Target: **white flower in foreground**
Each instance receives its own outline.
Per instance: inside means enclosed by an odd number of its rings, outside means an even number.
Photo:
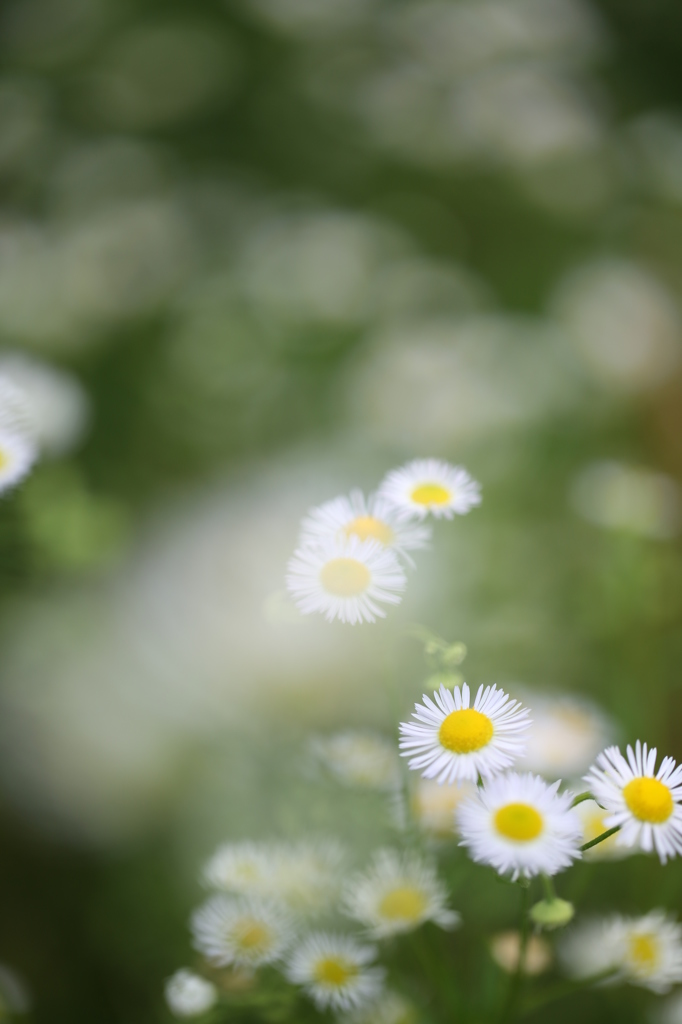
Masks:
[[[513,974],[518,968],[521,943],[520,932],[513,930],[499,933],[493,936],[490,942],[490,952],[496,963],[505,971]],[[528,937],[523,967],[523,973],[529,976],[534,976],[542,973],[548,969],[552,961],[552,952],[549,943],[541,936],[534,934]]]
[[[7,378],[20,389],[24,397],[30,422],[39,447],[50,454],[60,455],[72,449],[82,437],[89,418],[89,403],[86,393],[76,378],[63,370],[22,353],[13,352],[0,356],[0,377]]]
[[[365,621],[373,622],[386,614],[379,604],[399,604],[406,585],[405,573],[394,552],[374,540],[361,540],[355,535],[343,540],[330,539],[315,547],[302,547],[297,549],[288,564],[287,587],[300,611],[306,614],[317,612],[323,613],[328,621],[336,619],[353,624]]]
[[[368,870],[348,881],[342,906],[344,912],[367,927],[374,938],[381,938],[413,930],[429,920],[446,929],[454,928],[459,923],[459,915],[447,908],[447,889],[438,877],[434,866],[416,855],[401,855],[391,850],[383,850],[376,853]]]
[[[657,909],[640,918],[628,918],[617,916],[575,927],[566,934],[560,947],[561,957],[567,973],[579,980],[614,968],[614,980],[630,982],[660,993],[667,991],[672,985],[682,982],[682,927]]]
[[[398,760],[394,744],[377,734],[367,731],[358,731],[351,730],[325,737],[314,737],[311,742],[313,752],[331,774],[346,785],[371,789],[388,790],[395,788],[400,778]]]
[[[319,932],[310,934],[290,956],[285,973],[291,982],[302,986],[318,1008],[322,1010],[328,1008],[338,1011],[350,1011],[358,1009],[377,999],[383,987],[384,972],[381,968],[369,966],[376,958],[376,950],[372,946],[360,944],[346,935]]]
[[[349,497],[344,496],[338,497],[310,510],[301,527],[300,546],[314,546],[329,539],[340,540],[355,536],[362,540],[374,540],[400,554],[412,565],[412,560],[406,553],[410,550],[422,549],[428,546],[431,536],[430,528],[422,524],[407,522],[400,517],[394,505],[377,495],[366,499],[361,491],[353,490]]]
[[[474,798],[463,803],[458,810],[458,823],[462,840],[460,844],[466,846],[475,861],[491,865],[501,874],[511,872],[513,880],[521,876],[530,878],[541,873],[553,875],[569,867],[573,860],[581,857],[582,828],[580,820],[571,806],[572,793],[557,793],[559,782],[549,785],[537,775],[510,773],[487,782]]]
[[[423,518],[430,512],[438,518],[452,519],[455,514],[464,515],[481,502],[480,485],[462,468],[437,459],[416,459],[402,467],[389,472],[380,485],[378,495],[394,506],[404,518],[416,517]]]
[[[471,707],[469,686],[465,683],[461,687],[455,686],[452,692],[441,685],[440,690],[434,693],[435,702],[423,694],[423,704],[416,704],[413,716],[416,723],[400,723],[400,748],[402,756],[411,757],[409,768],[422,771],[425,778],[435,778],[442,783],[468,779],[475,782],[479,776],[490,777],[508,768],[525,748],[520,734],[529,728],[528,711],[495,686],[480,687]]]
[[[574,809],[581,821],[583,832],[582,842],[587,843],[608,831],[609,827],[606,822],[609,814],[593,800],[584,800]],[[602,841],[598,844],[584,852],[584,857],[589,860],[607,860],[622,859],[635,851],[631,848],[627,848],[617,843],[617,833]]]
[[[293,933],[291,921],[287,913],[279,906],[256,898],[215,894],[192,914],[191,925],[195,947],[212,963],[219,966],[233,965],[255,967],[280,959],[291,941]]]
[[[165,987],[165,996],[167,1004],[172,1013],[179,1017],[192,1017],[201,1015],[213,1007],[217,1000],[217,991],[214,985],[202,977],[187,969],[179,969],[167,981]]]
[[[655,769],[657,753],[655,748],[650,750],[638,740],[634,748],[627,746],[627,761],[616,746],[610,747],[598,756],[596,764],[584,778],[596,800],[610,813],[605,820],[607,827],[622,826],[616,841],[626,847],[638,846],[646,852],[656,851],[662,863],[682,852],[682,765],[677,767],[672,757],[664,757],[656,774]]]
[[[476,785],[470,781],[459,783],[441,784],[432,780],[420,778],[411,799],[411,806],[414,819],[423,830],[439,837],[452,837],[457,828],[456,811],[462,801],[474,795],[477,791]]]
[[[23,393],[10,381],[4,377],[0,377],[0,493],[10,489],[24,478],[33,466],[38,454],[37,444],[32,430],[26,402]]]
[[[602,751],[613,735],[613,728],[600,709],[587,700],[564,696],[556,697],[523,693],[523,699],[533,708],[533,718],[531,726],[525,738],[526,749],[516,768],[538,773],[551,780],[577,777],[587,770],[600,750]]]

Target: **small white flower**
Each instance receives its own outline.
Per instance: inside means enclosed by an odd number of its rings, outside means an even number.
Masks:
[[[254,967],[273,962],[281,958],[292,938],[293,930],[290,918],[282,908],[270,902],[253,897],[233,896],[218,894],[211,897],[192,914],[191,925],[195,948],[205,955],[210,962],[219,966],[234,964],[239,966]]]
[[[370,789],[387,790],[394,789],[399,780],[399,764],[394,745],[378,734],[367,731],[356,731],[351,730],[325,737],[314,737],[311,743],[313,753],[337,779],[347,785]]]
[[[629,982],[662,993],[682,981],[682,927],[659,909],[639,918],[627,918],[618,916],[577,926],[567,933],[561,945],[561,958],[568,973],[578,979],[592,976],[613,968],[616,973],[613,980]]]
[[[384,547],[393,549],[413,565],[412,559],[407,555],[407,551],[426,548],[431,538],[431,529],[424,525],[408,522],[401,518],[393,505],[379,496],[371,496],[367,500],[361,491],[353,490],[349,496],[338,497],[310,510],[301,527],[300,545],[304,547],[316,545],[329,539],[341,541],[353,535],[362,540],[375,540]]]
[[[378,495],[394,506],[404,518],[424,518],[429,512],[438,518],[452,519],[455,514],[464,515],[481,502],[480,485],[462,468],[434,458],[415,460],[402,467],[389,472],[380,485]]]
[[[391,849],[376,852],[368,871],[349,880],[342,905],[344,912],[367,927],[375,939],[413,930],[429,920],[446,929],[454,928],[459,923],[459,915],[447,908],[447,889],[438,877],[434,866],[415,855],[400,855]]]
[[[25,396],[11,381],[4,377],[0,377],[0,493],[10,489],[24,478],[33,466],[38,454],[37,444],[32,430]]]
[[[622,826],[616,841],[626,847],[638,846],[646,852],[656,851],[663,864],[669,858],[682,853],[682,767],[677,765],[672,757],[664,757],[656,774],[655,769],[657,750],[650,750],[638,740],[634,748],[627,746],[627,761],[616,746],[610,747],[598,756],[596,764],[585,777],[593,796],[610,813],[605,820],[607,827]]]
[[[553,875],[569,867],[573,860],[581,857],[582,830],[580,820],[571,806],[572,793],[557,793],[559,782],[549,785],[537,775],[510,773],[488,781],[475,797],[462,803],[457,814],[459,829],[463,838],[460,844],[466,846],[474,860],[491,865],[501,874],[511,872],[513,880],[521,876],[530,878],[541,873]]]
[[[411,757],[409,768],[422,771],[425,778],[435,778],[442,783],[468,779],[475,782],[479,775],[484,778],[492,776],[509,767],[524,750],[524,744],[520,734],[529,728],[528,711],[495,686],[480,687],[471,707],[469,686],[465,683],[461,687],[455,686],[452,692],[441,685],[440,690],[434,693],[435,702],[423,694],[423,704],[415,704],[415,723],[400,723],[401,740],[400,747],[402,756]]]
[[[420,778],[411,798],[412,814],[418,825],[425,831],[439,837],[452,837],[456,830],[456,811],[461,802],[477,793],[477,786],[469,780],[459,783],[441,784],[432,780]]]
[[[380,968],[369,966],[376,957],[375,947],[360,944],[346,935],[319,932],[310,934],[290,956],[285,973],[291,982],[302,986],[318,1008],[322,1010],[328,1008],[338,1011],[353,1011],[377,999],[383,987],[384,971]]]
[[[550,697],[544,695],[524,693],[523,698],[533,708],[533,718],[531,726],[525,738],[526,746],[525,753],[516,768],[538,773],[552,780],[578,777],[588,769],[598,752],[602,750],[613,735],[613,728],[601,711],[589,701],[568,696]]]
[[[583,832],[582,842],[587,843],[601,835],[609,829],[606,820],[609,814],[593,800],[584,800],[574,809],[581,821]],[[583,853],[586,860],[611,860],[624,858],[635,851],[617,843],[617,833],[602,841]]]
[[[76,378],[63,370],[20,352],[12,352],[0,356],[0,377],[9,379],[23,394],[31,427],[40,449],[54,455],[60,455],[72,449],[82,437],[89,418],[89,402],[85,392]]]
[[[213,1007],[217,1000],[218,994],[214,985],[202,977],[187,969],[179,969],[167,981],[165,987],[165,996],[167,1004],[172,1013],[179,1017],[195,1017],[203,1014]]]
[[[203,880],[207,886],[228,892],[246,894],[262,894],[273,871],[274,861],[274,847],[249,841],[222,844],[215,852],[203,868]]]
[[[513,973],[518,969],[521,941],[520,932],[513,930],[499,933],[493,936],[490,942],[490,952],[496,963],[506,972]],[[527,941],[523,967],[523,973],[529,976],[534,976],[542,973],[548,969],[552,961],[552,952],[549,944],[541,935],[531,935]]]
[[[302,547],[296,550],[288,565],[287,587],[300,611],[306,614],[321,611],[330,622],[337,618],[342,622],[354,624],[365,621],[372,622],[386,614],[379,604],[399,604],[406,585],[405,573],[394,552],[375,540],[362,540],[354,534],[346,539],[329,539],[314,547]]]

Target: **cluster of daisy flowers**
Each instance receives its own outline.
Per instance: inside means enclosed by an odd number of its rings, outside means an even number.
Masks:
[[[302,522],[298,545],[288,565],[287,587],[300,611],[305,614],[323,613],[329,622],[337,619],[345,623],[373,622],[387,613],[382,606],[399,604],[406,586],[405,566],[415,567],[410,552],[428,547],[431,536],[430,527],[424,521],[427,516],[450,519],[467,513],[481,501],[479,485],[463,468],[434,458],[416,460],[387,474],[375,493],[367,498],[357,489],[348,496],[340,496],[310,510]]]

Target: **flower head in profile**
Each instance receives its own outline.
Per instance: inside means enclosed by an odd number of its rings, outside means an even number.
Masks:
[[[629,982],[663,994],[673,985],[682,982],[682,927],[659,909],[639,918],[616,916],[576,926],[567,933],[560,947],[561,957],[567,973],[577,980],[614,969],[613,980]]]
[[[320,1010],[354,1011],[370,1004],[378,998],[383,988],[384,972],[381,968],[371,966],[376,957],[376,948],[358,942],[346,935],[323,932],[316,932],[308,935],[290,955],[286,968],[286,976],[292,983],[301,985]]]
[[[490,950],[492,958],[506,973],[513,973],[518,969],[521,946],[521,934],[513,929],[495,934],[490,941]],[[552,962],[552,950],[546,939],[539,935],[535,934],[529,936],[526,946],[524,961],[522,968],[524,974],[531,976],[539,975],[548,969]]]
[[[422,771],[425,778],[433,778],[442,783],[490,777],[508,768],[524,749],[522,734],[529,728],[528,712],[496,686],[479,687],[476,697],[471,706],[469,686],[465,683],[451,691],[442,686],[434,694],[435,702],[424,694],[422,704],[415,704],[414,722],[400,724],[400,747],[402,756],[410,757],[409,768]]]
[[[344,539],[329,539],[315,546],[297,548],[288,565],[287,587],[300,611],[306,614],[321,612],[330,623],[335,619],[352,624],[375,621],[377,617],[385,617],[386,613],[381,604],[399,604],[406,585],[405,573],[394,552],[374,539],[361,540],[356,534]]]
[[[655,770],[657,751],[637,741],[635,748],[627,746],[627,760],[615,745],[601,753],[585,779],[594,797],[609,813],[605,820],[607,828],[621,826],[616,841],[626,847],[637,846],[646,852],[656,851],[662,863],[682,852],[682,765],[677,767],[673,757],[664,757],[657,772]]]
[[[366,499],[361,491],[353,490],[348,497],[340,496],[310,510],[301,527],[300,546],[312,546],[328,540],[343,540],[353,536],[361,540],[374,540],[384,547],[392,549],[412,565],[413,563],[407,552],[427,547],[431,537],[430,527],[421,524],[407,521],[399,515],[395,507],[383,498],[375,495]]]
[[[392,850],[381,850],[375,856],[367,871],[349,880],[342,905],[346,914],[364,925],[375,939],[413,930],[429,920],[446,929],[456,927],[460,916],[447,907],[447,890],[438,877],[434,865],[415,855],[400,855]]]
[[[399,779],[399,764],[394,744],[378,734],[365,730],[350,730],[324,737],[314,737],[311,742],[312,751],[332,775],[345,785],[368,789],[387,790],[394,789]]]
[[[195,948],[205,955],[210,962],[218,966],[236,965],[253,968],[279,960],[289,945],[293,934],[291,919],[282,908],[270,902],[256,898],[215,894],[193,913],[191,924]]]
[[[559,782],[550,785],[538,776],[510,772],[491,780],[473,798],[462,803],[458,810],[458,822],[462,845],[466,846],[475,861],[491,865],[501,874],[511,873],[513,880],[520,876],[529,878],[539,874],[553,875],[569,867],[574,860],[581,857],[582,828],[580,820],[571,806],[572,793],[557,793]]]
[[[179,969],[167,981],[165,987],[165,997],[168,1007],[175,1016],[186,1018],[199,1016],[205,1013],[215,1005],[219,994],[213,984],[191,970],[185,969]]]
[[[434,517],[451,519],[455,514],[464,515],[481,502],[480,485],[462,468],[434,458],[415,460],[400,468],[390,471],[383,480],[378,491],[379,496],[392,505],[403,518],[423,518],[430,512]]]
[[[22,480],[30,471],[38,455],[38,449],[24,395],[11,381],[4,377],[0,377],[0,493],[10,489]]]

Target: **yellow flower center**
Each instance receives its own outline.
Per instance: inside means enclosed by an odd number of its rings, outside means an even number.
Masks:
[[[374,539],[386,546],[390,545],[394,538],[394,530],[387,524],[373,516],[358,516],[344,527],[344,531],[347,536],[354,535],[358,536],[361,540]]]
[[[493,735],[493,726],[491,720],[484,714],[474,709],[462,709],[450,713],[441,724],[439,731],[439,739],[441,744],[449,750],[459,754],[464,754],[479,750],[489,743]]]
[[[393,921],[417,922],[421,919],[427,906],[427,902],[422,892],[414,887],[404,886],[395,889],[387,893],[379,903],[379,911],[382,916]]]
[[[654,970],[658,959],[658,946],[655,935],[647,934],[636,934],[629,937],[629,952],[630,958],[637,967],[644,970]]]
[[[543,820],[541,814],[531,805],[519,802],[506,805],[497,811],[494,818],[494,825],[498,832],[506,838],[518,842],[527,842],[536,838],[543,830]]]
[[[10,460],[7,454],[4,450],[0,448],[0,470],[4,469],[9,464]]]
[[[357,967],[347,961],[340,958],[329,957],[321,960],[315,965],[314,974],[317,981],[330,986],[339,987],[344,985],[357,974]]]
[[[674,806],[672,795],[668,787],[657,779],[645,777],[640,777],[634,779],[623,788],[623,795],[628,806],[634,817],[641,821],[651,823],[661,823],[667,820],[673,812]]]
[[[446,503],[451,500],[451,492],[440,484],[432,483],[426,483],[417,485],[412,491],[411,498],[414,503],[425,505],[441,505]]]
[[[367,589],[371,580],[371,573],[363,563],[356,559],[343,557],[332,559],[324,565],[320,573],[320,581],[323,587],[328,593],[341,597],[351,597],[360,595]]]
[[[266,951],[271,943],[271,933],[268,927],[255,919],[246,918],[234,924],[233,933],[234,941],[243,951],[257,955]]]

